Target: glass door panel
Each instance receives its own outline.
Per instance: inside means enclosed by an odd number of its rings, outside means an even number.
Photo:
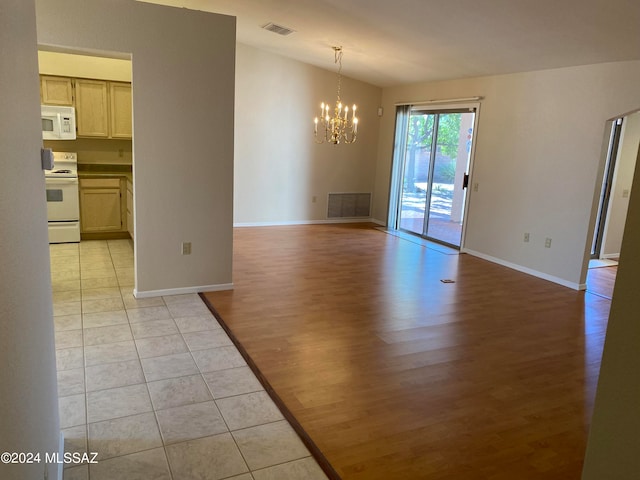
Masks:
[[[431,180],[429,189],[430,194],[425,233],[425,237],[459,248],[461,241],[465,194],[465,176],[469,165],[474,119],[474,112],[456,112],[437,114],[437,131]]]
[[[425,227],[426,210],[428,202],[428,193],[430,162],[430,155],[432,148],[435,119],[435,115],[412,111],[409,117],[408,135],[404,163],[398,223],[398,228],[420,235],[424,235]]]

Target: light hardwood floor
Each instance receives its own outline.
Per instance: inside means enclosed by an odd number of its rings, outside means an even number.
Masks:
[[[587,279],[587,290],[592,293],[606,297],[610,299],[612,298],[615,281],[617,274],[617,266],[593,268],[588,270]]]
[[[235,229],[234,290],[205,294],[271,387],[343,480],[421,479],[562,480],[579,479],[591,414],[610,303],[601,296],[573,290],[466,255],[449,255],[381,232],[369,225],[316,225]]]

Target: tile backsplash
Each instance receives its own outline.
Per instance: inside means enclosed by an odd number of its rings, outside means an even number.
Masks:
[[[102,139],[78,138],[78,139],[65,141],[45,140],[43,143],[46,148],[51,148],[55,151],[66,152],[76,152],[78,155],[78,164],[128,165],[132,165],[132,140]]]

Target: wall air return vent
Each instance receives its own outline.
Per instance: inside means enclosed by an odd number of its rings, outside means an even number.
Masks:
[[[329,193],[328,198],[328,205],[327,218],[370,218],[371,193]]]
[[[286,27],[273,23],[269,23],[261,27],[264,29],[282,36],[286,36],[290,34],[295,32],[295,31]]]

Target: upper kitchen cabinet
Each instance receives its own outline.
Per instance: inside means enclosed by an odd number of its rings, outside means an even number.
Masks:
[[[77,136],[82,137],[91,137],[125,139],[132,139],[132,122],[131,83],[84,79],[75,79]]]
[[[41,103],[48,105],[73,106],[73,93],[72,78],[53,76],[40,76],[41,86]]]
[[[106,81],[79,79],[75,79],[76,103],[76,113],[77,135],[87,137],[98,137],[109,138],[108,103],[108,86]]]
[[[110,114],[110,136],[114,138],[132,139],[132,105],[131,84],[127,83],[113,82],[109,82]]]

